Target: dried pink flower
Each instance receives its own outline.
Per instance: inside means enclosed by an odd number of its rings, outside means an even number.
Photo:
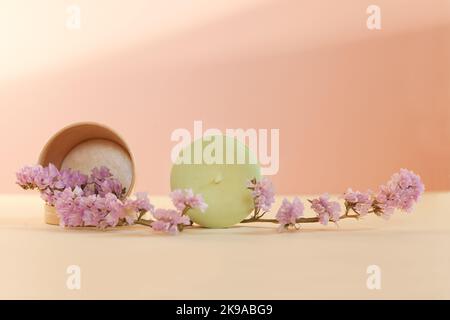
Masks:
[[[99,195],[103,197],[109,193],[113,193],[119,198],[123,198],[125,190],[119,180],[115,179],[106,167],[94,168],[90,176],[85,175],[78,171],[69,169],[58,170],[51,162],[46,168],[40,165],[32,166],[25,166],[16,173],[17,182],[23,189],[37,189],[41,192],[41,196],[49,205],[55,205],[55,198],[56,194],[68,188],[73,190],[77,187],[83,189],[83,196],[94,195]]]
[[[101,166],[103,167],[97,168],[97,167],[92,169],[87,183],[94,186],[93,192],[102,196],[103,196],[109,193],[113,193],[119,198],[123,198],[126,191],[119,180],[115,179],[110,171],[107,167]]]
[[[58,189],[63,190],[65,186],[64,185],[60,178],[60,173],[56,167],[52,163],[47,167],[43,167],[39,165],[35,166],[26,166],[24,167],[16,173],[17,181],[16,181],[22,188],[27,189],[35,189],[44,190],[48,188],[54,189]]]
[[[276,218],[280,224],[280,230],[285,229],[290,226],[295,226],[297,219],[303,216],[304,206],[300,199],[296,196],[291,203],[285,198],[283,201],[281,206],[276,214]]]
[[[328,221],[337,222],[340,217],[341,208],[338,202],[332,201],[329,200],[329,194],[324,194],[316,199],[311,200],[311,208],[315,211],[319,218],[319,222],[324,225],[328,225]]]
[[[43,169],[42,166],[23,166],[16,174],[16,183],[20,186],[25,189],[31,189],[35,188],[35,178],[40,172]]]
[[[354,191],[350,188],[344,193],[343,197],[346,202],[346,206],[347,210],[351,209],[360,215],[366,215],[372,208],[373,201],[372,196],[370,190],[365,193],[358,191]]]
[[[193,190],[191,189],[176,189],[169,194],[170,198],[171,198],[174,205],[180,212],[190,209],[198,209],[204,213],[208,206],[204,201],[201,194],[194,195]]]
[[[399,209],[406,212],[411,212],[414,205],[419,199],[425,189],[425,187],[419,176],[413,172],[406,169],[402,169],[397,173],[395,173],[387,183],[388,184],[380,186],[379,191],[375,198],[374,207],[374,212],[379,215],[388,218],[392,215],[395,209]]]
[[[153,215],[156,220],[151,223],[151,227],[156,231],[166,232],[168,233],[175,234],[179,232],[183,227],[183,226],[190,225],[190,219],[186,215],[182,215],[179,211],[173,210],[160,209],[156,209]]]
[[[83,218],[84,212],[83,208],[80,204],[79,197],[82,193],[81,188],[77,187],[74,190],[67,188],[63,191],[59,193],[55,202],[55,206],[60,220],[60,225],[64,227],[75,227],[84,225]]]
[[[135,199],[127,199],[125,202],[125,206],[127,209],[131,209],[135,211],[136,212],[153,212],[155,207],[151,204],[147,193],[140,192],[135,194]]]
[[[110,178],[113,176],[109,169],[110,168],[104,167],[106,166],[102,166],[100,167],[96,167],[91,170],[91,173],[89,177],[89,183],[93,183],[100,184],[105,180],[108,178]]]
[[[121,222],[126,222],[131,225],[136,218],[131,215],[125,208],[122,202],[118,199],[116,195],[111,193],[105,195],[104,197],[99,195],[93,195],[83,196],[81,189],[77,187],[73,192],[69,188],[58,194],[56,202],[56,209],[62,226],[76,227],[83,226],[95,226],[101,228],[112,227],[116,226]]]
[[[381,185],[378,193],[375,197],[374,207],[375,207],[374,211],[377,215],[381,215],[385,218],[389,218],[394,212],[399,202],[399,198],[397,193],[393,190],[387,186]]]
[[[58,189],[64,189],[68,187],[69,188],[73,189],[78,186],[78,187],[82,187],[86,185],[87,184],[88,176],[76,170],[66,169],[62,169],[60,172],[59,182],[55,185]]]
[[[270,211],[272,205],[275,201],[275,193],[273,185],[269,178],[264,178],[259,181],[255,179],[249,181],[247,187],[252,191],[252,195],[254,200],[255,210],[259,211],[261,210],[265,212]]]

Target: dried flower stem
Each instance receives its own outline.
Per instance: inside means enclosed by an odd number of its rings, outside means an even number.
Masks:
[[[139,219],[135,221],[134,220],[134,224],[137,224],[146,226],[151,227],[151,223],[154,221],[150,219],[146,220],[148,219],[141,219],[143,218]]]
[[[263,222],[270,223],[274,223],[278,224],[280,222],[276,219],[260,219],[256,218],[256,219],[252,217],[253,218],[246,219],[240,222],[243,223]],[[302,218],[296,219],[296,223],[315,223],[319,222],[319,217],[308,217],[306,218]],[[360,217],[356,215],[352,215],[344,214],[338,220],[351,218],[358,219]]]

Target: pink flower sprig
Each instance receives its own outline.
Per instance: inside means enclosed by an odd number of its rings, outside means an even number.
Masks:
[[[49,164],[46,168],[40,165],[32,166],[25,166],[16,173],[16,183],[24,189],[27,190],[39,190],[42,198],[46,202],[51,205],[55,205],[55,194],[62,191],[68,187],[72,190],[76,187],[84,188],[87,184],[88,176],[76,171],[70,169],[66,169],[59,171],[53,164]]]
[[[147,196],[140,195],[134,200],[130,199],[123,202],[113,193],[108,193],[104,196],[99,194],[88,195],[84,195],[81,188],[77,187],[73,190],[67,188],[62,192],[57,195],[55,204],[56,210],[60,220],[60,225],[64,227],[76,227],[93,226],[103,229],[109,227],[114,227],[118,225],[132,225],[142,213],[152,209],[153,207],[150,203]]]
[[[187,210],[194,209],[198,209],[204,213],[208,206],[204,201],[202,195],[200,194],[195,195],[192,189],[188,189],[180,190],[182,189],[177,189],[172,192],[169,195],[176,209],[186,215]]]
[[[268,212],[270,211],[272,206],[275,201],[275,193],[274,188],[272,182],[267,178],[265,177],[258,182],[255,178],[247,182],[247,189],[251,190],[252,195],[254,204],[253,218],[258,219],[264,216]]]
[[[208,206],[204,201],[201,194],[194,194],[193,189],[176,189],[169,194],[170,197],[176,210],[157,209],[153,215],[156,220],[151,223],[151,227],[156,231],[166,232],[172,234],[176,234],[185,228],[183,227],[193,225],[187,214],[190,210],[197,209],[201,212],[205,212]]]
[[[196,209],[204,213],[208,207],[201,194],[196,194],[190,189],[177,189],[169,194],[175,209],[155,209],[145,193],[138,193],[132,198],[125,198],[125,189],[106,167],[94,168],[88,177],[79,171],[67,169],[59,170],[51,163],[48,167],[36,166],[26,166],[17,172],[17,184],[26,190],[38,190],[46,203],[55,207],[62,226],[69,227],[95,226],[102,229],[122,225],[141,224],[158,231],[174,234],[193,224],[186,213]],[[297,196],[291,201],[284,199],[274,219],[263,219],[263,215],[270,211],[275,200],[273,184],[266,177],[258,181],[254,179],[248,182],[247,187],[251,192],[254,205],[253,216],[241,222],[270,222],[279,224],[279,230],[298,229],[301,223],[320,223],[326,226],[330,221],[336,223],[341,219],[352,218],[357,219],[371,213],[388,219],[397,210],[410,213],[425,190],[425,186],[418,175],[406,169],[402,169],[394,174],[386,184],[380,186],[377,193],[348,190],[340,197],[344,199],[345,210],[342,216],[339,202],[331,200],[327,193],[315,199],[308,200],[315,215],[314,217],[304,217],[304,205]],[[144,219],[147,212],[152,215],[154,219]]]
[[[349,189],[343,196],[345,200],[346,216],[351,209],[357,216],[362,216],[368,213],[373,213],[384,218],[388,218],[393,214],[396,209],[405,212],[411,212],[415,204],[419,200],[425,189],[425,187],[419,176],[413,172],[406,169],[402,169],[397,173],[393,174],[391,178],[386,184],[379,187],[379,191],[375,194],[370,191],[363,193]]]
[[[193,225],[187,214],[189,210],[198,209],[204,213],[208,206],[204,201],[201,194],[194,194],[193,189],[176,189],[169,195],[172,200],[175,209],[157,209],[152,212],[154,220],[148,220],[144,219],[140,216],[134,223],[149,226],[155,231],[172,234],[173,235],[178,233],[188,226]]]
[[[145,214],[147,212],[152,212],[154,211],[154,207],[150,202],[147,193],[141,192],[137,193],[136,192],[134,199],[130,198],[129,198],[124,201],[124,205],[125,207],[141,214]]]
[[[330,201],[330,198],[328,194],[324,194],[317,198],[309,201],[313,210],[317,215],[319,222],[324,225],[327,225],[329,221],[335,222],[339,221],[340,217],[341,208],[338,202],[334,201]]]
[[[107,167],[103,166],[99,168],[93,168],[89,177],[88,178],[87,187],[85,191],[91,190],[93,194],[99,194],[103,196],[109,193],[113,193],[113,194],[122,199],[126,192],[126,188],[123,187],[119,180],[115,179],[110,171]]]
[[[342,197],[345,201],[345,214],[349,215],[348,214],[350,210],[359,216],[363,216],[367,214],[372,210],[373,200],[373,194],[370,190],[366,192],[354,191],[350,188],[349,188]]]
[[[78,171],[67,169],[59,170],[51,163],[47,168],[39,165],[22,167],[17,173],[17,184],[27,190],[39,190],[43,199],[50,205],[55,207],[62,227],[82,227],[91,226],[103,229],[120,225],[129,225],[138,224],[150,227],[154,230],[175,234],[181,231],[184,227],[192,224],[187,214],[189,210],[197,209],[204,213],[208,206],[204,201],[201,194],[195,194],[191,189],[174,190],[170,195],[176,210],[157,209],[151,204],[146,193],[136,193],[134,197],[126,198],[125,194],[126,190],[122,186],[119,180],[115,179],[107,167],[94,168],[88,176]],[[144,218],[147,213],[151,214],[155,220]]]
[[[92,226],[103,228],[126,224],[130,225],[149,211],[153,211],[153,207],[150,203],[147,195],[142,193],[136,194],[135,198],[125,199],[125,190],[119,180],[115,179],[109,169],[105,167],[94,168],[89,176],[75,170],[67,169],[58,170],[52,163],[45,167],[40,165],[32,166],[25,166],[16,173],[17,184],[26,190],[36,190],[40,191],[41,196],[47,204],[55,207],[62,227],[75,227]]]
[[[304,205],[298,197],[295,197],[291,203],[287,199],[283,199],[282,205],[280,207],[276,215],[276,220],[280,223],[279,231],[285,230],[291,227],[298,229],[297,224],[298,219],[303,216],[304,209]]]
[[[391,178],[386,185],[381,186],[380,189],[373,202],[373,212],[378,215],[387,218],[391,216],[395,209],[397,209],[407,213],[411,212],[416,202],[417,203],[424,191],[425,187],[420,177],[413,172],[406,169],[401,169],[400,172],[393,174]]]
[[[251,217],[242,221],[242,223],[261,222],[280,223],[279,230],[285,230],[291,227],[298,230],[298,225],[302,223],[320,223],[326,226],[330,221],[336,223],[341,219],[352,218],[358,219],[363,216],[372,213],[385,218],[389,218],[396,209],[405,212],[411,212],[414,206],[419,200],[425,189],[425,187],[419,176],[413,172],[406,169],[402,169],[397,173],[395,173],[385,185],[380,186],[378,193],[374,193],[370,191],[365,192],[355,191],[348,189],[343,195],[345,211],[341,215],[341,207],[338,201],[331,201],[329,194],[324,194],[317,198],[310,200],[311,208],[317,216],[313,217],[303,217],[304,206],[296,196],[291,203],[285,198],[274,219],[263,219],[261,215],[255,214]],[[251,188],[255,206],[254,212],[261,208],[258,201],[261,192],[254,192],[256,187]],[[250,186],[256,186],[258,182],[252,180]],[[263,186],[272,185],[267,182],[266,177]]]
[[[183,230],[184,226],[188,226],[192,224],[188,216],[180,214],[180,211],[176,210],[157,209],[153,215],[156,220],[151,223],[151,227],[156,231],[167,232],[165,233],[176,234]]]
[[[83,191],[83,195],[99,195],[103,197],[108,193],[112,193],[120,199],[124,198],[126,190],[122,185],[119,180],[115,179],[109,169],[105,167],[96,168],[92,169],[91,174],[88,176],[76,170],[68,169],[58,170],[56,166],[50,163],[48,166],[44,167],[40,165],[30,166],[26,166],[20,169],[16,174],[16,183],[24,189],[39,190],[42,198],[45,201],[50,205],[54,206],[56,202],[56,198],[58,194],[68,188],[73,191],[77,187]]]

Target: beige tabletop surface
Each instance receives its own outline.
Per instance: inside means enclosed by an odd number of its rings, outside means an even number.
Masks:
[[[371,215],[357,222],[351,219],[339,222],[339,227],[314,224],[304,225],[300,232],[277,233],[276,225],[258,223],[223,229],[191,228],[176,236],[158,234],[143,226],[121,227],[105,231],[90,228],[80,229],[64,229],[44,224],[42,202],[37,194],[23,195],[0,195],[0,298],[81,299],[316,299],[418,299],[450,299],[450,193],[426,193],[412,214],[396,213],[389,222]],[[72,265],[80,266],[81,289],[71,291],[66,284],[68,277],[67,268]],[[380,271],[380,289],[369,289],[367,268],[373,265]],[[170,207],[169,199],[155,196],[152,201],[156,206]],[[278,197],[276,207],[282,199]]]

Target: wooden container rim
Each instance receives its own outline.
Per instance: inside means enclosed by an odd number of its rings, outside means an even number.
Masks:
[[[126,196],[130,195],[134,187],[136,178],[135,169],[135,163],[134,158],[127,143],[125,141],[120,134],[108,126],[97,122],[89,121],[84,121],[80,122],[73,123],[62,128],[55,133],[49,138],[44,146],[41,151],[38,161],[39,165],[49,165],[46,162],[46,158],[54,142],[64,133],[76,128],[83,126],[89,126],[96,127],[107,132],[116,139],[112,139],[101,137],[96,137],[81,139],[64,154],[66,155],[74,148],[78,145],[86,141],[97,139],[103,139],[108,140],[119,145],[127,154],[130,159],[131,165],[131,176],[132,174],[130,185],[126,192]]]

